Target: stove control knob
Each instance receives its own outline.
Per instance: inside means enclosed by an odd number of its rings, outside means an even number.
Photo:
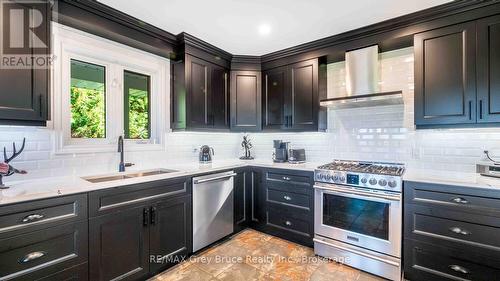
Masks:
[[[388,186],[391,188],[395,188],[397,186],[397,182],[395,180],[391,180],[388,182]]]
[[[375,178],[371,178],[369,181],[370,184],[373,185],[377,184],[377,180]]]
[[[340,176],[339,180],[342,182],[346,181],[345,180],[345,176]]]
[[[361,181],[364,185],[365,184],[368,182],[368,179],[366,178],[362,178]]]
[[[336,175],[335,175],[332,177],[333,181],[337,181],[338,180],[338,176]]]
[[[327,174],[325,177],[326,180],[329,181],[332,179],[332,176]]]
[[[382,179],[378,181],[379,185],[383,187],[387,185],[387,181],[384,179]]]

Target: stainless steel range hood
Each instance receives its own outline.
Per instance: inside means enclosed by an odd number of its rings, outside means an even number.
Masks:
[[[320,101],[321,106],[333,108],[346,108],[367,107],[385,105],[403,104],[403,100],[402,91],[380,92],[378,86],[379,76],[378,45],[373,46],[348,52],[346,54],[346,94],[334,93],[332,97]]]

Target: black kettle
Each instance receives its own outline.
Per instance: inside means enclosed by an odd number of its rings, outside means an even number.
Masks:
[[[212,157],[214,154],[214,149],[210,147],[207,145],[203,145],[200,149],[199,155],[199,159],[200,163],[211,163],[212,161]]]

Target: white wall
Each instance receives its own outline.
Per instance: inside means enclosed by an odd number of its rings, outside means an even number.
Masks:
[[[487,148],[500,158],[500,132],[499,128],[487,129],[463,129],[415,130],[413,124],[413,49],[410,48],[381,54],[381,91],[404,90],[404,105],[338,110],[330,110],[328,114],[329,120],[328,133],[254,133],[249,135],[254,145],[254,154],[257,159],[270,159],[272,152],[272,140],[279,139],[292,142],[293,147],[306,149],[308,160],[314,162],[327,162],[334,158],[385,161],[396,161],[406,163],[409,167],[431,169],[438,173],[443,171],[466,172],[475,172],[475,162],[482,159],[482,151]],[[54,133],[51,129],[23,127],[11,127],[1,126],[0,131],[0,147],[7,146],[10,152],[11,141],[20,142],[24,136],[28,139],[25,152],[13,163],[16,167],[28,170],[28,175],[17,175],[7,180],[67,175],[69,174],[84,175],[116,171],[119,158],[117,153],[106,153],[67,155],[54,155]],[[211,133],[178,132],[166,134],[166,145],[165,151],[131,152],[126,153],[126,160],[137,164],[136,168],[166,167],[169,162],[178,162],[197,161],[197,148],[204,144],[215,147],[215,160],[233,159],[243,154],[240,145],[243,133]],[[328,92],[337,91],[345,91],[344,76],[345,66],[343,62],[328,65]]]

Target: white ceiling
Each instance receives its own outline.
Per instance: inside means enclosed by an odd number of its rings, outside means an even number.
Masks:
[[[101,2],[172,33],[177,34],[184,31],[227,51],[233,54],[246,55],[261,55],[340,33],[427,8],[448,2],[449,0],[338,0],[147,0],[98,0]]]

